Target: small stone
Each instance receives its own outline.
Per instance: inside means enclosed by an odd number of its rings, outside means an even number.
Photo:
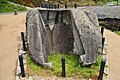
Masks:
[[[53,64],[51,63],[43,63],[43,65],[47,66],[45,67],[53,68]]]
[[[28,80],[33,80],[32,77],[29,77]]]

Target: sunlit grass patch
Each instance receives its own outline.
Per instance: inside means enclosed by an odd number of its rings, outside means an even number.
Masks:
[[[8,3],[7,0],[0,0],[0,13],[11,12],[13,12],[15,10],[19,11],[23,11],[28,10],[26,8],[22,6],[18,6],[13,4]]]
[[[118,35],[120,35],[120,31],[113,31]]]
[[[53,68],[49,69],[44,68],[34,63],[30,57],[29,55],[28,58],[28,62],[29,68],[32,72],[36,74],[48,76],[51,75],[55,75],[59,77],[61,74],[62,69],[61,66],[62,65],[61,63],[61,59],[64,55],[65,59],[66,71],[66,76],[69,77],[77,77],[92,78],[98,76],[98,75],[100,64],[102,57],[102,56],[99,57],[96,63],[90,66],[86,66],[86,68],[84,65],[84,67],[80,65],[79,60],[79,56],[78,56],[71,54],[62,54],[58,53],[56,54],[57,53],[50,55],[48,58],[49,62],[52,62],[53,64]]]

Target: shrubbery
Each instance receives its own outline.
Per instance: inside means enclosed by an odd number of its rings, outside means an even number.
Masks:
[[[76,3],[80,6],[84,6],[95,5],[93,6],[98,5],[104,5],[110,0],[49,0],[50,3],[60,3],[62,5],[66,4],[66,3],[71,6],[75,3]],[[16,3],[18,3],[22,4],[33,7],[40,5],[42,2],[43,4],[45,0],[8,0]]]

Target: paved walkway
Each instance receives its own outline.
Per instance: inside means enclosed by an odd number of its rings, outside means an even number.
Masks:
[[[21,31],[24,31],[25,29],[25,18],[26,20],[25,16],[26,12],[22,13],[18,13],[18,14],[19,15],[15,16],[12,14],[0,15],[0,80],[15,80],[16,65],[18,57],[18,49],[20,41]]]
[[[108,30],[105,30],[105,35],[106,41],[108,45],[108,53],[109,67],[109,73],[110,75],[109,74],[110,80],[120,80],[120,36],[119,36],[116,34]]]

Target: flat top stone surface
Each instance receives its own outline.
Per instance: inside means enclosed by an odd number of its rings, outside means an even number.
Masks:
[[[53,7],[53,9],[45,8],[38,7],[34,9],[44,10],[55,11],[63,11],[70,10],[70,8],[64,9],[66,8],[61,8],[57,9],[59,8],[54,9]]]

